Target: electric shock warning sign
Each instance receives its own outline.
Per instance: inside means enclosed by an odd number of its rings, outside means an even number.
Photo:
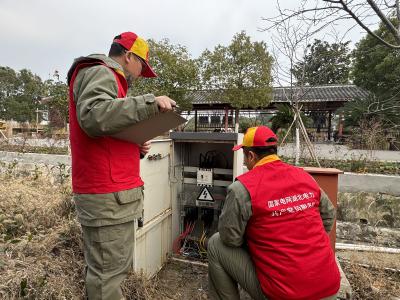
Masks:
[[[197,199],[197,200],[204,201],[214,201],[214,200],[210,192],[207,188],[208,187],[204,187],[201,191]]]
[[[207,187],[204,187],[201,191],[199,195],[196,200],[196,206],[207,207],[213,207],[214,205],[214,199]]]

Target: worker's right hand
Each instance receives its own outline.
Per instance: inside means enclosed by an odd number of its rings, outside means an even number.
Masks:
[[[162,112],[171,111],[175,106],[176,108],[176,102],[168,97],[169,96],[157,96],[159,97],[155,97],[155,99],[160,111]]]

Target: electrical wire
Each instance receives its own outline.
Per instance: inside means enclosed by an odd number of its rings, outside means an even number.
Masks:
[[[185,239],[186,241],[187,236],[192,232],[194,228],[195,222],[190,222],[186,225],[185,230],[185,231],[178,236],[173,243],[173,249],[174,253],[179,254],[181,249],[182,248],[180,244],[183,239]]]
[[[200,238],[199,243],[199,253],[201,258],[203,258],[207,256],[207,251],[205,247],[206,233],[205,229],[204,228],[204,222],[203,224],[203,232]]]

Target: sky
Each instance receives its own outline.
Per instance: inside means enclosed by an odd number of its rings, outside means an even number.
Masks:
[[[114,36],[125,31],[132,31],[146,39],[151,38],[157,40],[168,38],[171,43],[185,45],[193,58],[197,58],[205,49],[213,50],[217,44],[228,45],[235,34],[243,30],[255,41],[265,41],[267,45],[271,45],[269,34],[258,29],[268,26],[262,18],[277,15],[276,2],[272,0],[150,0],[143,1],[127,0],[24,0],[0,0],[0,66],[7,66],[17,70],[27,68],[45,80],[51,78],[56,69],[63,80],[74,58],[93,53],[107,53]],[[365,34],[357,28],[349,34],[349,38],[354,44]],[[289,0],[279,0],[281,7],[293,7],[299,1]]]

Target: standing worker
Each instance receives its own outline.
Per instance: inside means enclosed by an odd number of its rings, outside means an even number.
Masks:
[[[331,230],[334,223],[335,210],[331,202],[312,177],[302,169],[287,164],[281,161],[277,155],[277,137],[267,126],[251,127],[246,132],[242,144],[234,147],[234,151],[242,148],[244,152],[244,162],[249,170],[228,187],[228,193],[219,219],[218,232],[211,237],[208,244],[209,272],[209,283],[212,299],[239,299],[237,283],[255,299],[298,300],[336,299],[340,284],[340,275],[327,232]]]
[[[78,218],[83,230],[84,252],[86,267],[85,283],[88,300],[105,299],[115,300],[124,299],[120,285],[127,275],[133,263],[133,246],[135,237],[134,220],[141,216],[143,207],[143,182],[140,177],[140,155],[145,155],[150,149],[150,142],[139,145],[112,138],[111,136],[131,125],[151,117],[158,113],[171,110],[176,103],[166,96],[155,97],[151,94],[134,97],[126,97],[128,86],[135,79],[142,77],[157,77],[148,62],[149,48],[147,42],[132,32],[125,32],[115,37],[109,51],[109,56],[96,54],[76,59],[68,72],[70,137],[72,161],[72,185]]]

